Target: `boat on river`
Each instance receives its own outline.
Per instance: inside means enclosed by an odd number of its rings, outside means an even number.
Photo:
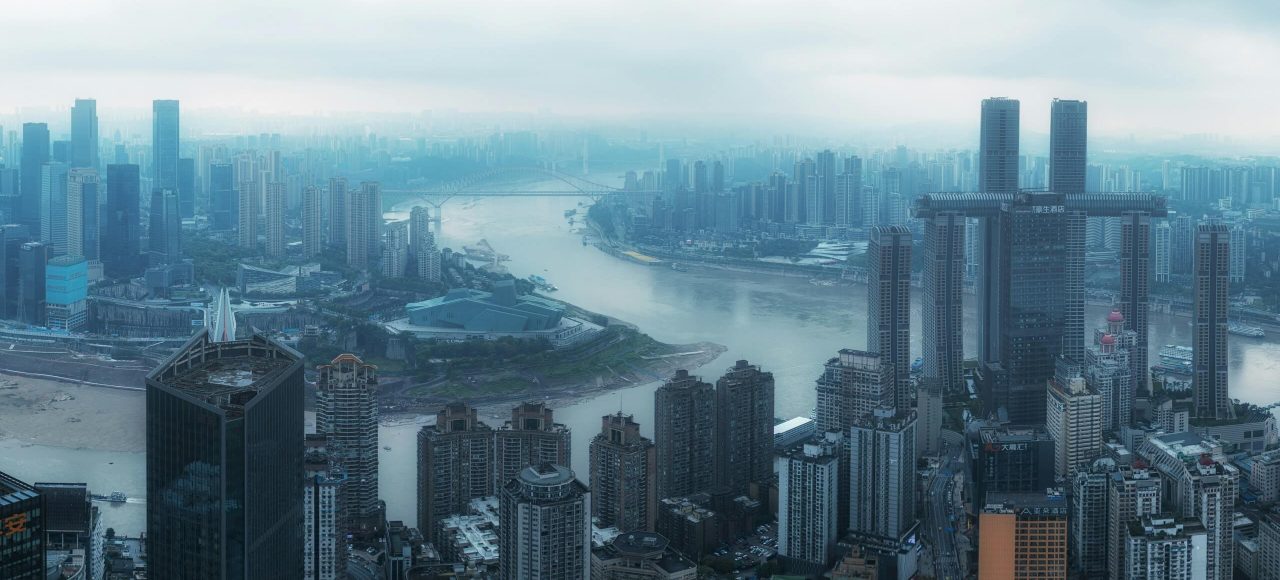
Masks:
[[[1261,338],[1265,337],[1265,331],[1259,327],[1250,325],[1237,321],[1228,321],[1228,333],[1235,335],[1253,338]]]

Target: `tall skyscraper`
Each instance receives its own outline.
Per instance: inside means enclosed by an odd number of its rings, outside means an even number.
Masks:
[[[148,574],[158,578],[273,578],[300,577],[303,569],[303,511],[304,385],[302,356],[258,334],[242,341],[212,342],[207,331],[200,332],[167,361],[147,375],[147,494]]]
[[[341,490],[344,510],[340,524],[349,531],[366,524],[373,528],[380,512],[378,496],[379,467],[378,452],[378,436],[377,367],[366,363],[353,354],[341,354],[326,365],[319,365],[316,398],[316,432],[327,436],[330,442],[329,457],[345,471],[346,481]]]
[[[839,479],[841,444],[841,435],[837,432],[819,435],[777,456],[774,468],[778,475],[778,524],[777,545],[779,555],[824,567],[830,566],[836,556],[836,543],[842,531],[839,527]]]
[[[68,238],[67,233],[67,203],[68,167],[65,163],[51,162],[41,166],[40,225],[40,241],[48,245],[52,256],[65,255],[67,251]]]
[[[260,200],[258,195],[260,188],[258,182],[252,179],[241,179],[237,193],[237,202],[238,216],[236,221],[237,225],[238,245],[243,248],[253,248],[257,245],[258,229],[258,221]]]
[[[39,232],[41,225],[41,207],[43,180],[42,166],[51,161],[50,138],[47,123],[24,123],[22,127],[22,151],[20,181],[20,197],[16,205],[17,222],[31,228],[32,233]]]
[[[1106,329],[1095,332],[1094,345],[1086,351],[1083,369],[1083,375],[1091,390],[1099,394],[1102,404],[1102,429],[1108,432],[1131,424],[1135,390],[1130,357],[1137,344],[1136,332],[1124,330],[1124,315],[1115,309],[1108,316]]]
[[[436,541],[440,536],[439,524],[442,519],[450,515],[464,512],[470,499],[494,495],[492,472],[493,462],[493,433],[489,426],[478,420],[476,410],[464,403],[450,403],[438,412],[435,424],[423,427],[418,434],[417,484],[418,498],[418,528],[429,541]]]
[[[711,385],[681,369],[655,391],[655,433],[657,472],[656,479],[658,498],[681,497],[711,490],[714,484],[715,408],[715,392]]]
[[[109,278],[116,279],[128,278],[141,273],[140,245],[141,231],[140,206],[140,186],[139,165],[114,165],[107,166],[107,189],[106,212],[103,222],[102,248],[101,252],[105,275]]]
[[[1171,281],[1171,228],[1167,220],[1161,220],[1153,227],[1153,234],[1151,258],[1153,264],[1154,280],[1158,283],[1167,283]]]
[[[569,466],[571,456],[571,432],[568,427],[554,421],[553,411],[542,402],[525,402],[513,408],[510,420],[494,431],[495,444],[494,479],[494,488],[498,489],[508,480],[515,477],[525,467],[547,463]]]
[[[21,246],[31,240],[30,230],[25,226],[16,224],[0,225],[0,291],[0,317],[7,319],[15,319],[19,318],[21,291]]]
[[[152,157],[152,188],[167,189],[176,192],[178,187],[179,130],[179,102],[175,100],[154,100],[153,106]]]
[[[37,326],[43,326],[45,322],[46,294],[46,267],[50,257],[49,246],[39,242],[26,242],[19,247],[19,274],[18,321]]]
[[[991,98],[982,100],[979,164],[979,191],[986,193],[1016,193],[1018,189],[1018,178],[1020,115],[1020,104],[1018,100],[1002,98]]]
[[[79,256],[64,255],[50,259],[45,267],[46,315],[45,326],[53,330],[76,332],[82,330],[87,320],[88,271],[86,259]]]
[[[834,225],[836,221],[836,180],[838,160],[834,152],[828,149],[820,152],[816,156],[816,163],[815,168],[818,179],[817,201],[821,204],[821,225]]]
[[[767,489],[773,478],[774,379],[772,373],[761,371],[759,366],[751,365],[745,360],[738,360],[716,383],[715,399],[716,419],[715,479],[717,491],[726,491],[738,494],[749,493],[752,484],[762,484]]]
[[[654,444],[640,434],[639,425],[632,416],[619,413],[602,417],[602,431],[592,439],[590,446],[591,515],[603,527],[615,527],[623,532],[654,529],[656,515],[656,491],[655,487],[656,459]]]
[[[1055,456],[1055,476],[1065,481],[1071,481],[1079,469],[1086,468],[1102,453],[1102,397],[1089,389],[1084,378],[1076,376],[1062,380],[1054,379],[1049,383],[1045,428],[1054,442]]]
[[[381,255],[381,238],[383,221],[381,210],[381,194],[380,185],[375,182],[362,182],[360,188],[351,192],[347,216],[347,262],[349,266],[362,270],[369,269],[371,260]]]
[[[1069,517],[1070,531],[1070,558],[1073,568],[1089,578],[1105,578],[1107,566],[1107,496],[1110,474],[1117,469],[1114,460],[1106,458],[1097,460],[1086,469],[1078,470],[1072,482],[1072,492],[1070,496],[1071,512]]]
[[[302,247],[304,259],[318,256],[321,252],[323,233],[321,229],[321,202],[319,189],[313,186],[308,186],[303,189],[302,210],[302,228],[303,238]]]
[[[175,191],[178,198],[178,206],[180,218],[185,219],[193,218],[195,214],[196,178],[196,162],[194,158],[179,158],[177,165],[177,183]]]
[[[346,177],[331,177],[328,181],[328,245],[345,249],[347,245],[348,207],[348,185]]]
[[[958,392],[964,388],[963,365],[963,295],[965,276],[966,223],[963,215],[955,212],[941,212],[926,222],[924,256],[927,265],[922,276],[922,304],[923,364],[922,375],[925,381],[938,381],[945,393]]]
[[[347,482],[347,477],[341,466],[332,461],[328,447],[328,438],[322,434],[309,434],[304,437],[306,446],[304,465],[303,498],[303,580],[339,580],[346,577],[346,550],[345,533],[340,519],[344,509],[342,491]]]
[[[1120,218],[1121,238],[1120,265],[1121,269],[1121,285],[1118,305],[1124,320],[1124,330],[1134,332],[1135,343],[1128,349],[1133,396],[1147,394],[1150,371],[1148,360],[1148,328],[1150,283],[1151,273],[1151,220],[1149,212],[1125,212]]]
[[[550,464],[541,464],[522,469],[517,476],[505,483],[499,496],[499,578],[503,580],[520,580],[536,578],[548,578],[588,580],[590,576],[591,528],[589,503],[590,494],[586,486],[575,478],[574,473],[566,467]]]
[[[69,165],[74,168],[90,168],[95,170],[99,169],[99,159],[98,118],[96,112],[96,99],[76,99],[71,112],[71,152]]]
[[[69,170],[66,203],[66,255],[96,259],[98,255],[98,174],[96,169],[81,167]]]
[[[867,350],[879,354],[893,393],[893,405],[899,411],[914,408],[911,396],[909,370],[911,362],[910,347],[910,312],[912,235],[909,229],[902,225],[872,227],[867,248],[868,283]]]
[[[1193,325],[1193,413],[1198,418],[1222,419],[1235,417],[1228,389],[1228,357],[1229,266],[1230,248],[1228,228],[1219,222],[1199,225],[1195,236],[1194,285],[1195,299]]]
[[[411,255],[411,268],[415,270],[417,277],[424,280],[435,282],[440,280],[440,255],[435,243],[434,235],[430,230],[430,214],[428,208],[424,206],[415,206],[411,211],[410,217]]]
[[[43,580],[47,578],[45,557],[46,545],[44,498],[35,487],[0,471],[0,577],[15,580]]]
[[[150,226],[148,234],[151,265],[174,264],[181,259],[181,223],[177,196],[173,191],[156,189],[152,193],[149,220]]]
[[[870,415],[874,409],[894,405],[893,391],[889,382],[883,359],[878,354],[842,348],[837,357],[827,360],[823,374],[816,382],[817,400],[815,415],[816,431],[821,432],[832,431],[845,432],[858,418]]]
[[[1049,186],[1049,191],[1067,194],[1085,193],[1085,184],[1087,153],[1087,101],[1054,99],[1051,108]]]
[[[849,430],[848,449],[850,474],[849,487],[849,528],[855,535],[897,545],[916,524],[915,508],[916,416],[912,409],[900,410],[884,407],[867,416],[857,419]]]
[[[1067,578],[1067,533],[1068,511],[1065,497],[1059,489],[1048,492],[1005,493],[989,495],[979,514],[979,525],[981,540],[978,544],[978,577],[1020,580],[1038,578]]]
[[[266,255],[275,258],[284,258],[286,245],[284,220],[285,214],[285,184],[281,182],[268,182],[266,188],[265,203]]]
[[[228,163],[214,163],[209,166],[209,199],[211,228],[220,231],[228,231],[236,228],[239,216],[238,204],[239,200],[239,194],[233,184],[233,166]]]

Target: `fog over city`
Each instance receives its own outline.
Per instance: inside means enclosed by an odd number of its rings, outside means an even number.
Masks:
[[[1153,143],[1196,133],[1273,145],[1280,134],[1280,116],[1274,114],[1280,81],[1269,69],[1280,57],[1275,5],[1265,1],[1151,3],[1138,1],[1028,2],[1007,1],[709,2],[654,1],[453,2],[316,0],[197,2],[149,0],[68,0],[54,3],[14,2],[5,8],[7,56],[0,64],[6,87],[0,98],[0,115],[93,94],[101,103],[103,122],[144,114],[151,98],[180,98],[186,110],[218,109],[234,118],[246,112],[287,115],[341,111],[374,112],[462,111],[548,113],[564,119],[631,124],[661,133],[690,132],[747,136],[808,135],[874,144],[895,140],[921,146],[960,146],[973,142],[975,102],[990,95],[1016,96],[1024,102],[1024,134],[1048,135],[1048,102],[1055,97],[1090,100],[1091,137]]]

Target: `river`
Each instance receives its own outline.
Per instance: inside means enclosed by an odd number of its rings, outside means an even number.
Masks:
[[[445,207],[440,245],[456,249],[486,238],[497,252],[511,256],[507,265],[515,276],[540,274],[560,288],[555,297],[633,323],[658,340],[670,343],[709,341],[725,345],[729,350],[697,374],[712,382],[737,359],[746,359],[775,374],[777,395],[776,414],[782,418],[809,414],[814,402],[813,382],[825,361],[840,349],[865,347],[865,287],[814,287],[804,278],[698,269],[688,272],[640,265],[614,258],[582,242],[582,235],[568,225],[563,211],[576,207],[581,198],[532,197],[450,201]],[[143,453],[108,453],[0,441],[0,469],[34,481],[88,481],[97,491],[123,490],[132,497],[145,496],[144,457]],[[589,440],[599,431],[601,416],[621,410],[635,415],[646,435],[651,436],[653,383],[604,394],[555,411],[556,419],[573,428],[573,467],[585,481]],[[381,464],[381,491],[391,519],[413,523],[416,517],[415,433],[426,418],[381,426]],[[1280,376],[1280,342],[1231,337],[1231,396],[1250,402],[1269,403],[1280,399],[1275,377]],[[1160,344],[1190,344],[1189,319],[1152,314],[1152,361]],[[133,503],[106,509],[106,524],[133,535],[144,527],[145,505]],[[973,352],[976,328],[970,311],[966,317],[966,350]],[[1106,308],[1090,307],[1086,327],[1103,325]],[[920,329],[918,309],[912,319],[913,349],[918,357]],[[386,206],[402,212],[407,209],[402,199],[386,199]]]

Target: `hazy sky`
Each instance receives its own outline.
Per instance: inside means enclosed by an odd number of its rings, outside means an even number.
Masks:
[[[342,110],[405,111],[452,108],[479,111],[547,109],[557,114],[606,119],[706,120],[727,125],[795,125],[797,131],[976,126],[980,98],[999,95],[1021,98],[1024,128],[1046,131],[1050,98],[1087,98],[1094,133],[1149,138],[1200,132],[1255,138],[1280,136],[1280,9],[1274,1],[958,1],[880,0],[733,2],[702,0],[565,1],[315,0],[49,0],[0,4],[0,29],[8,55],[0,61],[0,110],[67,103],[76,97],[96,97],[101,109],[146,107],[152,98],[180,98],[185,109],[237,107],[265,112]]]

